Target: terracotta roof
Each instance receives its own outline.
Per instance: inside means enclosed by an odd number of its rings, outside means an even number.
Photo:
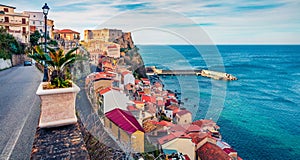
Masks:
[[[191,124],[188,124],[186,130],[186,132],[189,132],[187,133],[192,132],[200,132],[201,128],[199,126]]]
[[[145,82],[143,81],[149,81],[149,79],[147,78],[141,78],[141,81]]]
[[[133,74],[129,71],[125,71],[121,73],[123,74],[121,75],[125,76],[127,74]]]
[[[222,150],[228,154],[234,152],[236,152],[234,149],[230,148],[225,148]]]
[[[170,131],[174,132],[179,131],[181,131],[187,133],[196,132],[200,132],[200,128],[201,129],[199,126],[191,124],[188,124],[182,125],[177,124],[173,126],[170,128]]]
[[[110,89],[112,88],[108,87],[99,91],[100,95],[102,95],[112,90]]]
[[[117,48],[117,45],[110,45],[106,48]]]
[[[137,83],[142,82],[140,80],[136,79],[135,80],[135,84],[139,84]]]
[[[142,95],[141,100],[142,98],[142,101],[154,103],[156,102],[156,98],[154,96]]]
[[[188,155],[184,155],[185,159],[186,160],[191,160]]]
[[[179,112],[180,110],[178,106],[170,105],[166,107],[168,109],[173,111],[173,114],[175,114]]]
[[[189,113],[190,115],[191,113],[191,112],[187,110],[181,110],[175,114],[179,115],[177,116],[181,116]]]
[[[135,111],[138,110],[136,107],[132,106],[128,106],[127,109],[127,110],[131,111]]]
[[[158,100],[157,103],[157,105],[162,106],[164,105],[164,101],[162,100]]]
[[[199,126],[202,127],[204,125],[209,125],[214,126],[216,124],[213,120],[209,120],[206,119],[202,120],[198,120],[191,123]]]
[[[197,150],[197,154],[201,160],[231,160],[231,157],[219,147],[209,142],[206,142],[205,144],[198,149]]]
[[[55,30],[56,33],[68,33],[81,34],[78,32],[74,31],[70,29],[64,29],[60,30]]]
[[[192,138],[192,142],[196,144],[197,144],[203,140],[203,139],[207,138],[211,138],[211,137],[210,133],[199,132],[197,133],[189,133],[188,135]]]
[[[183,135],[184,135],[184,132],[175,132],[173,133],[172,133],[163,137],[162,137],[158,139],[158,143],[161,144],[161,145],[166,143],[170,141]]]
[[[134,116],[128,111],[127,111],[117,108],[114,109],[106,113],[105,114],[105,115],[108,119],[114,123],[120,128],[126,132],[130,134],[135,133],[133,132],[140,131],[145,132],[144,130]]]
[[[175,125],[171,122],[165,121],[164,120],[159,122],[154,120],[147,120],[150,122],[155,125],[166,126],[172,126]]]

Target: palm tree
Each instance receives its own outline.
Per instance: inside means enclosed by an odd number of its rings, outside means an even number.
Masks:
[[[74,53],[78,48],[77,46],[76,48],[69,50],[66,54],[64,50],[60,49],[56,50],[52,48],[47,47],[48,51],[49,49],[49,54],[45,53],[39,46],[35,46],[34,49],[35,53],[29,55],[29,57],[34,59],[35,60],[40,63],[44,62],[48,65],[51,77],[50,80],[51,84],[50,88],[63,88],[70,87],[72,86],[71,77],[70,73],[69,72],[70,65],[74,63],[79,57],[78,55]]]

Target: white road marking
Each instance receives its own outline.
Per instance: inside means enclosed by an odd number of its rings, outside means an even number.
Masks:
[[[9,160],[10,157],[20,136],[23,129],[29,117],[29,116],[31,113],[32,108],[35,104],[37,97],[38,96],[35,96],[34,101],[32,104],[30,108],[30,112],[27,115],[25,119],[21,125],[17,127],[17,131],[11,134],[11,135],[6,145],[1,154],[0,159],[1,160]]]

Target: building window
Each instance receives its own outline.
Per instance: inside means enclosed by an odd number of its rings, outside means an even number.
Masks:
[[[36,17],[36,15],[33,15],[33,17]]]
[[[35,21],[33,21],[34,26],[35,25]]]
[[[8,32],[9,30],[9,26],[5,26],[5,28]]]
[[[26,33],[26,27],[22,27],[22,32],[25,33]]]
[[[26,24],[26,19],[24,18],[22,18],[22,24]]]
[[[4,8],[4,12],[9,12],[8,8]]]
[[[109,122],[109,127],[112,128],[112,122]]]
[[[9,17],[5,17],[5,22],[9,23],[7,22],[9,22]]]

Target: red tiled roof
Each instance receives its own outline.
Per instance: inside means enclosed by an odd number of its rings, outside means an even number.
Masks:
[[[200,129],[200,127],[196,125],[190,124],[180,125],[179,124],[172,126],[170,129],[170,131],[174,132],[177,131],[181,131],[186,133],[195,132],[200,132],[201,127]]]
[[[196,144],[197,144],[203,140],[205,138],[211,138],[211,137],[210,133],[199,132],[197,133],[189,133],[188,135],[192,138],[192,142]]]
[[[117,46],[115,45],[110,45],[106,48],[117,48]]]
[[[142,98],[142,101],[154,103],[156,102],[156,98],[154,96],[142,95],[141,100]]]
[[[126,132],[130,134],[135,133],[133,132],[140,131],[145,132],[144,130],[134,116],[128,111],[127,111],[117,108],[114,109],[106,113],[105,114],[105,115],[108,119],[114,123],[120,128]]]
[[[129,106],[126,108],[130,111],[134,111],[139,110],[135,107],[133,106]]]
[[[140,79],[144,82],[145,81],[149,81],[149,79],[147,78],[142,78]]]
[[[191,124],[188,124],[187,129],[186,127],[187,132],[200,132],[201,128],[199,126]]]
[[[175,114],[179,115],[177,116],[181,116],[189,113],[190,115],[191,113],[191,112],[187,110],[181,110]]]
[[[136,100],[132,101],[136,104],[146,104],[144,102]]]
[[[135,84],[139,84],[137,83],[142,82],[140,80],[136,79],[135,80]]]
[[[202,120],[198,120],[191,123],[199,126],[202,127],[204,125],[208,125],[212,126],[216,124],[215,123],[213,120],[208,120],[206,119]]]
[[[230,148],[225,148],[222,150],[228,154],[232,152],[236,152],[234,149]]]
[[[227,154],[220,148],[214,144],[210,143],[211,142],[206,142],[205,144],[198,149],[197,150],[197,154],[200,158],[202,160],[231,160],[231,157]]]
[[[99,91],[100,95],[102,95],[112,90],[110,89],[112,88],[108,87]]]
[[[184,132],[174,132],[170,134],[165,136],[158,139],[159,144],[161,144],[161,145],[166,143],[176,138],[180,137],[184,135]]]
[[[122,72],[122,75],[125,76],[127,74],[131,74],[131,72],[129,71],[126,71]]]
[[[55,31],[57,33],[70,33],[81,34],[78,32],[74,31],[70,29],[64,29]]]
[[[139,96],[140,95],[144,95],[145,94],[144,91],[138,91]]]
[[[153,124],[163,126],[172,126],[175,125],[171,122],[165,121],[164,120],[159,122],[152,120],[153,121],[149,121]]]
[[[188,155],[184,155],[185,159],[186,160],[191,160]]]
[[[157,105],[161,106],[165,105],[164,104],[163,100],[158,100],[157,103]]]

